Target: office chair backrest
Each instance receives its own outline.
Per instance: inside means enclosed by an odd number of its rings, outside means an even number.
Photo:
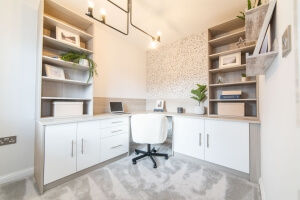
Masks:
[[[133,141],[137,143],[156,144],[162,143],[166,140],[168,129],[168,121],[166,116],[162,114],[136,114],[138,115],[133,115],[131,118],[131,125],[132,135]]]

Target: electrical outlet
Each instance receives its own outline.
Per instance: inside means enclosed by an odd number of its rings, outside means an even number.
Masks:
[[[10,137],[6,137],[0,138],[0,146],[12,144],[16,143],[17,137],[18,136],[8,136]]]

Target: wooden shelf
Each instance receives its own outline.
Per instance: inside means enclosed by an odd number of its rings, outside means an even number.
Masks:
[[[93,53],[93,52],[87,49],[86,49],[79,47],[74,46],[64,42],[62,42],[48,36],[43,35],[43,42],[44,46],[55,49],[60,50],[66,52],[74,51],[80,53],[84,53],[89,55]]]
[[[214,54],[209,55],[209,59],[211,60],[215,60],[219,59],[219,57],[224,55],[240,52],[245,53],[249,52],[248,53],[252,51],[252,53],[255,47],[255,45],[250,45],[248,46],[247,46],[235,49],[222,52]]]
[[[65,97],[41,97],[42,100],[79,100],[86,101],[90,101],[93,99],[89,98],[79,98]]]
[[[250,120],[257,120],[259,119],[255,116],[246,116],[242,117],[236,116],[226,116],[215,114],[211,114],[208,116],[213,117],[228,117],[229,119],[232,118],[245,119],[245,120],[249,119]]]
[[[83,66],[72,62],[67,62],[60,59],[48,57],[49,56],[43,56],[42,58],[44,63],[47,64],[53,65],[57,65],[62,67],[75,69],[76,70],[87,71],[89,68],[87,66]]]
[[[245,39],[245,30],[241,30],[243,31],[240,31],[226,35],[227,36],[218,37],[220,38],[213,39],[207,42],[213,47],[221,46],[225,45],[230,44],[237,42],[236,43],[238,42],[240,37],[244,37],[242,38]]]
[[[251,101],[258,101],[255,99],[211,99],[208,101],[215,102],[236,102]]]
[[[209,72],[213,74],[220,73],[233,72],[237,71],[246,70],[246,64],[243,64],[243,65],[232,67],[221,68],[215,69],[210,69]]]
[[[215,26],[208,29],[208,30],[210,34],[213,38],[217,38],[220,35],[222,35],[237,29],[241,28],[245,26],[245,21],[242,20],[237,18],[235,18],[226,22]]]
[[[63,83],[77,85],[91,85],[91,83],[89,83],[81,81],[72,80],[66,79],[60,79],[52,78],[44,76],[43,75],[42,80],[45,81],[59,83]]]
[[[248,81],[244,82],[240,82],[228,83],[214,84],[210,84],[209,87],[217,87],[232,86],[247,85],[251,85],[256,84],[256,81]]]
[[[81,30],[60,20],[48,15],[44,15],[44,27],[50,30],[55,30],[56,25],[57,26],[65,30],[73,33],[78,35],[82,38],[87,41],[93,38],[93,36],[87,33],[83,30]]]

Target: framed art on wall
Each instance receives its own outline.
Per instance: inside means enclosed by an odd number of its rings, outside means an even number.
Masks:
[[[46,76],[50,78],[62,79],[66,79],[65,78],[64,70],[61,68],[56,67],[49,65],[45,64],[45,68]]]
[[[79,47],[80,47],[80,39],[79,35],[72,33],[61,28],[56,26],[56,39],[59,41],[61,41],[69,44],[72,45]]]
[[[156,107],[154,108],[159,109],[163,109],[164,107],[164,100],[157,100],[156,103]]]
[[[241,65],[241,52],[236,53],[231,54],[227,55],[221,56],[219,58],[219,68],[221,68],[232,67]]]

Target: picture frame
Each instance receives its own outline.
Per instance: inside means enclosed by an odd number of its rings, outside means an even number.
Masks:
[[[74,46],[79,47],[80,47],[80,39],[79,35],[65,30],[57,26],[56,27],[56,38],[57,40]]]
[[[65,79],[65,77],[64,70],[62,68],[56,67],[49,65],[45,64],[45,68],[46,76],[50,78],[61,79]]]
[[[164,100],[158,100],[157,99],[155,108],[158,109],[164,109]]]
[[[291,50],[291,25],[289,25],[286,29],[282,36],[282,57],[286,57],[289,53]]]
[[[224,68],[229,67],[240,66],[241,64],[241,52],[237,52],[237,53],[230,54],[222,56],[219,57],[219,68]]]

